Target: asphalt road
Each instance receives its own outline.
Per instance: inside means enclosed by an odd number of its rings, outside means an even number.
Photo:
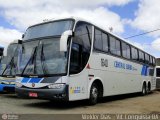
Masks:
[[[0,93],[0,114],[8,113],[17,114],[91,114],[97,114],[101,113],[114,114],[118,113],[127,114],[135,114],[148,113],[146,114],[155,113],[159,113],[160,115],[160,91],[154,91],[154,92],[146,96],[141,96],[138,94],[123,95],[119,96],[107,97],[101,100],[100,100],[98,104],[93,106],[89,106],[86,101],[79,101],[67,103],[63,103],[51,102],[46,100],[26,99],[16,98],[18,97],[14,94],[5,94]]]

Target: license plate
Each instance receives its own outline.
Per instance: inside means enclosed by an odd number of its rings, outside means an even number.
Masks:
[[[38,97],[37,93],[29,93],[29,97]]]

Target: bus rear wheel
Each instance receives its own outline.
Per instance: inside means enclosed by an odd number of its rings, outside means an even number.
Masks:
[[[98,99],[99,92],[98,87],[94,82],[91,87],[90,92],[89,104],[91,105],[95,105],[97,103]]]
[[[151,93],[151,85],[149,81],[147,88],[147,94]]]
[[[142,96],[146,95],[147,94],[147,90],[145,82],[142,87],[142,93],[141,91]]]

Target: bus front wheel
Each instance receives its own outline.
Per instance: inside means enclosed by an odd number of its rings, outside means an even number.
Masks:
[[[99,92],[98,87],[94,82],[91,87],[90,92],[89,104],[91,105],[95,105],[97,103],[98,99]]]

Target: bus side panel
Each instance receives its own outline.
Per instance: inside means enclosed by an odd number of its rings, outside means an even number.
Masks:
[[[89,64],[90,62],[91,69],[89,70],[89,74],[93,74],[96,77],[98,77],[102,79],[104,83],[104,96],[106,96],[122,94],[130,93],[139,92],[142,90],[142,86],[143,82],[151,79],[151,77],[147,77],[142,74],[141,75],[142,71],[143,65],[142,65],[127,61],[128,60],[118,58],[113,56],[105,55],[107,54],[97,53],[93,53],[92,55]],[[104,64],[102,60],[108,61],[108,65],[102,65]],[[105,64],[107,64],[106,62]]]
[[[69,81],[69,101],[78,100],[87,99],[88,97],[88,88],[87,90],[88,86],[87,88],[88,84],[88,70],[85,68],[81,73],[74,75],[70,75],[69,79],[68,83]]]

